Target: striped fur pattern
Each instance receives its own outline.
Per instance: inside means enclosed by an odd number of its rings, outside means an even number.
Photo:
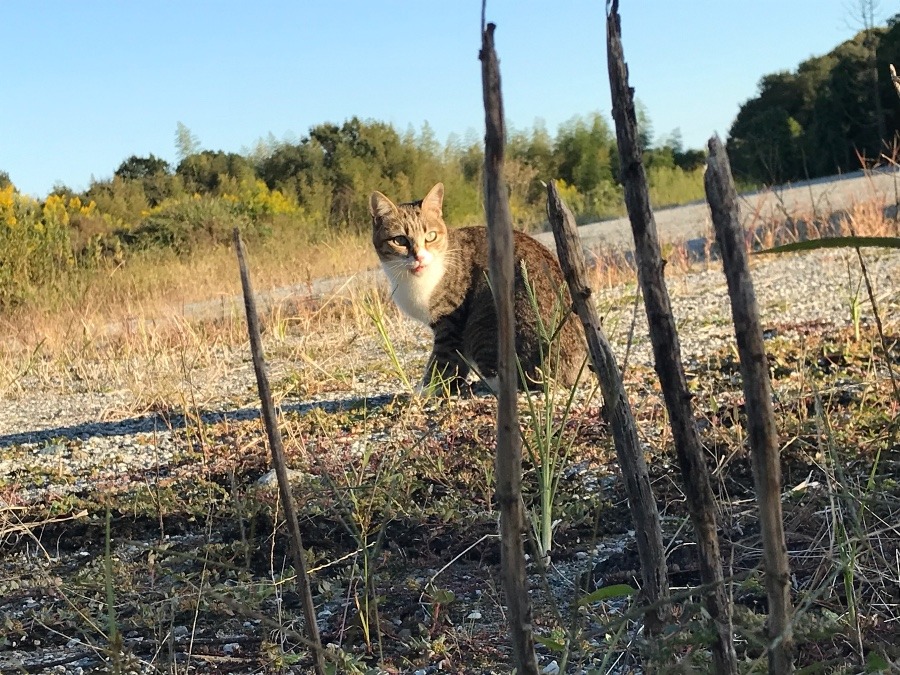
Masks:
[[[370,209],[373,225],[373,243],[390,284],[393,300],[405,314],[431,327],[435,341],[422,384],[428,389],[439,381],[458,389],[474,364],[484,378],[495,378],[497,367],[497,318],[488,278],[488,243],[486,227],[448,228],[442,218],[443,185],[438,182],[421,201],[397,205],[378,191],[370,196]],[[529,386],[542,382],[545,372],[567,387],[573,385],[585,355],[583,331],[577,318],[570,310],[571,300],[557,260],[544,246],[524,233],[514,232],[515,265],[514,306],[516,326],[516,350]],[[523,264],[546,330],[542,334],[523,274]]]

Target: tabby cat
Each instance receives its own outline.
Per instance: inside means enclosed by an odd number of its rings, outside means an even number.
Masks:
[[[371,195],[369,204],[373,225],[373,243],[389,281],[393,300],[405,314],[431,327],[434,335],[433,349],[426,369],[423,386],[427,391],[439,381],[458,391],[473,364],[485,379],[496,377],[498,332],[496,311],[488,280],[488,240],[486,227],[448,228],[442,217],[443,185],[438,182],[421,201],[396,205],[379,191]],[[585,355],[583,332],[577,317],[570,312],[571,300],[557,260],[544,246],[524,233],[514,231],[515,280],[514,285],[515,343],[516,351],[529,386],[540,383],[545,372],[567,387],[574,384]],[[533,304],[523,277],[522,263],[546,329],[542,338]],[[551,355],[544,369],[541,354]],[[552,348],[546,341],[548,334],[553,340]]]

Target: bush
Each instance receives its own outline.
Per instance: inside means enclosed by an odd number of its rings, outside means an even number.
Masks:
[[[119,232],[119,236],[127,247],[136,249],[169,248],[178,254],[188,254],[205,244],[225,244],[231,241],[233,227],[239,227],[246,238],[261,234],[251,219],[235,202],[217,197],[196,195],[166,200],[158,206],[146,212],[141,222],[133,229]]]
[[[71,210],[80,212],[93,206],[84,207],[79,200],[70,204],[62,197],[51,195],[43,205],[27,196],[20,195],[11,183],[0,189],[0,307],[18,304],[29,296],[36,286],[54,286],[70,271],[74,264],[68,226]]]
[[[648,169],[648,178],[650,197],[653,207],[657,208],[687,203],[705,198],[705,193],[703,180],[704,170],[702,166],[691,171],[684,171],[681,167],[653,166]]]

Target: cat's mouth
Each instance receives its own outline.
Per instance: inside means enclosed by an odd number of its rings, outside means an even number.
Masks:
[[[419,262],[414,262],[411,267],[410,270],[412,274],[417,275],[421,274],[426,270],[427,265]]]

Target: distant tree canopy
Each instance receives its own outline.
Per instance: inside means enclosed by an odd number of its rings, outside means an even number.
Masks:
[[[367,203],[371,191],[380,190],[399,202],[421,198],[438,180],[446,184],[445,216],[450,225],[483,223],[482,170],[484,159],[481,140],[474,133],[464,139],[454,136],[442,145],[428,125],[401,131],[387,123],[353,117],[343,122],[317,124],[302,137],[279,141],[270,136],[241,153],[202,149],[198,138],[180,122],[175,135],[177,167],[154,155],[132,155],[120,163],[110,179],[96,180],[81,194],[59,183],[43,203],[19,195],[5,174],[0,173],[0,238],[3,222],[25,251],[40,250],[23,236],[54,236],[45,267],[53,267],[67,250],[73,265],[94,265],[111,258],[117,264],[138,251],[164,249],[186,255],[209,245],[229,244],[232,227],[239,226],[246,237],[263,237],[289,229],[313,240],[334,233],[366,233],[370,226]],[[597,113],[573,117],[552,134],[542,125],[510,133],[506,176],[514,225],[525,230],[545,222],[545,181],[559,179],[562,193],[580,220],[595,219],[624,213],[615,137],[608,122]],[[653,145],[649,115],[641,108],[641,129],[652,200],[658,207],[702,198],[702,150],[683,150],[679,130]]]
[[[730,130],[727,146],[735,174],[751,182],[770,184],[861,169],[860,157],[871,163],[884,153],[890,156],[900,125],[900,106],[890,78],[888,63],[900,64],[900,17],[899,13],[889,21],[888,27],[869,27],[823,56],[811,58],[801,63],[795,72],[779,72],[763,76],[759,84],[759,94],[742,105]]]

